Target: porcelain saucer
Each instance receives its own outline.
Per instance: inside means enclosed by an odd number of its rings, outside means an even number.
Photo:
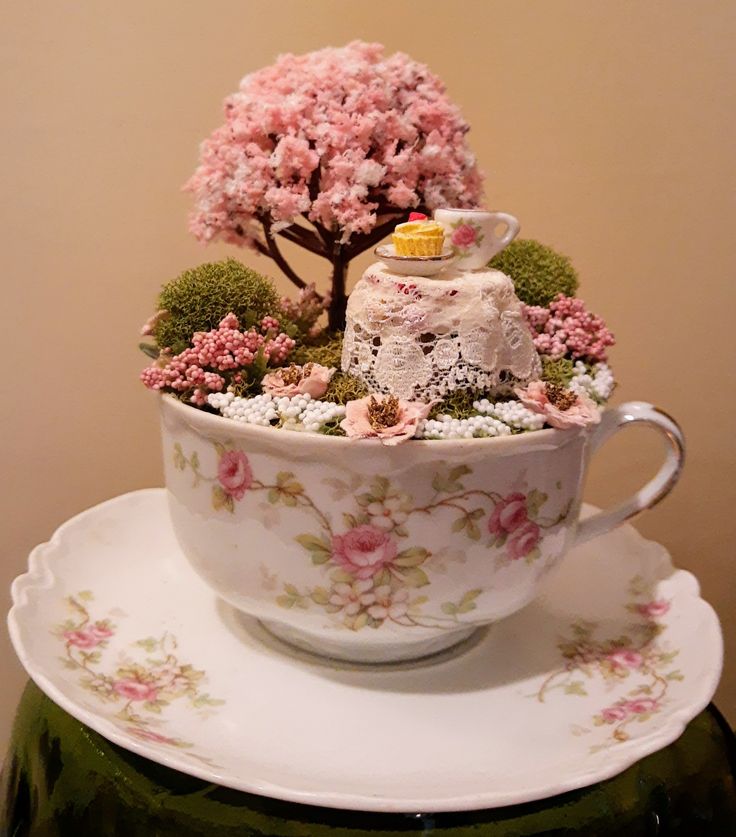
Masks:
[[[375,255],[384,262],[391,271],[405,275],[426,277],[435,275],[455,262],[458,257],[449,246],[444,248],[441,254],[434,256],[398,256],[393,244],[385,244],[377,246],[374,250]]]
[[[327,661],[292,650],[222,602],[198,579],[180,552],[170,526],[164,489],[148,489],[117,497],[73,518],[31,554],[29,572],[15,580],[9,626],[15,649],[31,677],[62,708],[115,743],[155,761],[212,782],[271,797],[328,807],[409,813],[482,809],[544,798],[605,779],[673,741],[714,695],[722,664],[722,640],[718,620],[691,574],[673,568],[667,551],[626,526],[571,552],[535,602],[453,653],[409,666],[357,667]],[[268,583],[267,558],[264,554],[264,582]]]

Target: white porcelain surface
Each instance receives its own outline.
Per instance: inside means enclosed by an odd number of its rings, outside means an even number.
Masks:
[[[456,266],[463,270],[473,270],[485,267],[493,256],[500,252],[517,236],[520,229],[519,221],[513,216],[504,212],[476,209],[443,208],[435,210],[434,217],[445,229],[446,241],[450,246],[453,254],[457,257]],[[499,235],[498,231],[499,226],[503,230]]]
[[[456,256],[451,248],[446,247],[440,255],[435,256],[417,257],[401,256],[397,255],[394,244],[378,245],[374,250],[375,255],[382,260],[389,270],[403,275],[425,277],[438,275],[443,270],[456,261]]]
[[[64,709],[111,740],[148,758],[207,780],[272,797],[332,807],[403,812],[469,810],[524,802],[598,782],[673,741],[713,695],[721,670],[722,640],[717,619],[689,572],[675,571],[665,550],[627,526],[572,551],[536,601],[456,652],[420,665],[362,668],[329,663],[289,649],[222,602],[197,578],[182,555],[168,521],[165,491],[151,488],[117,498],[78,515],[32,553],[29,572],[15,581],[9,624],[14,647],[33,680]]]
[[[597,535],[654,503],[675,483],[682,461],[682,438],[676,423],[650,405],[634,402],[607,411],[598,427],[566,431],[548,430],[491,439],[413,441],[385,448],[376,440],[356,440],[246,425],[193,409],[167,396],[161,400],[165,472],[174,531],[194,568],[225,600],[305,648],[356,662],[385,662],[417,658],[463,640],[471,629],[502,619],[532,601],[543,578],[552,571],[575,540]],[[671,442],[668,456],[656,478],[622,505],[577,527],[584,479],[590,452],[613,432],[632,423],[648,423]]]

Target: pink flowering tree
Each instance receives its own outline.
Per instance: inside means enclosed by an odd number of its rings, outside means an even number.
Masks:
[[[272,65],[243,78],[239,91],[225,100],[225,123],[202,144],[199,168],[185,186],[196,196],[189,227],[200,241],[222,240],[249,247],[273,259],[290,280],[303,289],[307,284],[287,262],[278,239],[288,240],[326,259],[331,266],[329,322],[332,329],[343,328],[346,302],[346,272],[350,260],[382,240],[410,209],[428,212],[441,206],[475,207],[481,196],[481,177],[465,139],[468,128],[457,107],[451,103],[440,80],[425,67],[400,52],[386,58],[382,45],[354,42],[340,49],[330,48],[300,56],[283,55]]]

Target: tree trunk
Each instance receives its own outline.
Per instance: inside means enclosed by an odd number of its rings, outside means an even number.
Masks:
[[[348,262],[345,258],[341,246],[336,246],[333,254],[332,263],[333,267],[332,278],[331,297],[328,315],[328,322],[330,331],[344,331],[345,325],[345,315],[347,303],[346,284],[346,278]]]

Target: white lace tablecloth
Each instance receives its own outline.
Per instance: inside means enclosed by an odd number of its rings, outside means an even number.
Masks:
[[[411,277],[391,272],[382,262],[370,266],[356,285],[349,298],[341,369],[361,378],[372,392],[391,393],[400,398],[427,401],[442,397],[457,389],[479,389],[501,392],[540,376],[540,362],[510,278],[496,269],[467,272],[447,269],[439,277]]]

